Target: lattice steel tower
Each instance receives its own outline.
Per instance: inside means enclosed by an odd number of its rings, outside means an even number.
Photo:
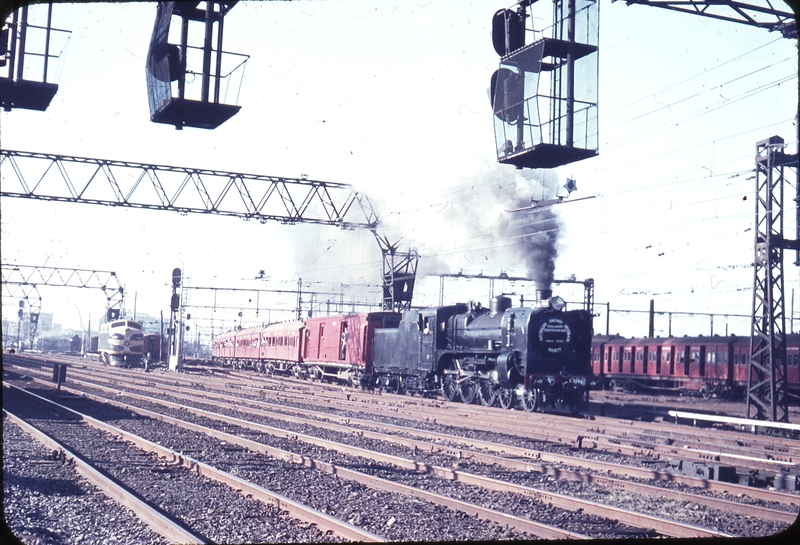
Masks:
[[[786,384],[787,369],[785,329],[785,311],[783,249],[793,249],[797,251],[796,265],[800,265],[800,225],[797,221],[798,237],[792,241],[784,238],[784,179],[793,172],[796,188],[798,179],[798,154],[791,155],[784,152],[784,140],[777,135],[756,144],[756,187],[754,280],[747,401],[747,418],[765,419],[788,422],[788,400]],[[800,206],[800,186],[795,200]],[[799,220],[800,212],[794,207]]]

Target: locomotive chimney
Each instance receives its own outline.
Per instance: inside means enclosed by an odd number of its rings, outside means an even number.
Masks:
[[[548,289],[536,289],[537,299],[540,304],[545,303],[551,298],[552,294],[552,290]]]
[[[511,307],[512,303],[511,298],[503,296],[498,297],[492,297],[490,305],[491,315],[505,312],[505,310]]]

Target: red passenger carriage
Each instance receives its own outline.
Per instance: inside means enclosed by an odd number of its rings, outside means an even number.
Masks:
[[[400,314],[392,312],[376,312],[364,314],[352,314],[310,318],[304,322],[300,321],[272,324],[265,327],[234,331],[217,335],[212,343],[212,360],[223,365],[241,369],[248,368],[264,372],[292,373],[298,376],[339,381],[356,384],[363,373],[367,363],[372,361],[374,331],[386,327],[396,327],[400,320]]]
[[[596,386],[633,391],[692,393],[708,397],[714,396],[726,398],[743,396],[747,388],[750,349],[749,338],[733,336],[652,338],[632,339],[610,336],[595,336],[592,347],[592,363]],[[800,391],[800,334],[786,335],[787,357],[786,382],[791,395],[797,396]]]

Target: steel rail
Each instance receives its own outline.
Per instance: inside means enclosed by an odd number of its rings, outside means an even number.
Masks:
[[[551,417],[542,415],[544,422],[539,424],[537,439],[576,448],[588,449],[636,457],[646,457],[655,460],[671,457],[677,457],[685,460],[706,463],[710,462],[744,466],[749,469],[778,470],[782,467],[791,467],[796,464],[791,457],[781,456],[772,449],[765,453],[763,458],[716,451],[709,452],[686,445],[679,447],[675,446],[675,441],[667,441],[668,437],[660,437],[665,441],[665,445],[652,445],[637,439],[626,437],[627,431],[620,432],[623,436],[606,434],[596,426],[588,428],[583,424],[575,428],[576,437],[565,441],[563,436],[564,428],[570,428],[569,420],[556,422]],[[334,396],[344,404],[343,408],[350,409],[353,403],[360,403],[357,394],[346,393],[342,394],[337,392]],[[418,418],[418,411],[408,411],[388,407],[381,410],[386,416],[397,417],[405,413],[410,418]],[[470,427],[487,431],[496,431],[493,421],[481,425],[480,419],[472,417],[470,421]],[[444,425],[464,426],[460,419],[434,418],[428,417],[429,421]],[[530,417],[535,419],[541,415],[535,414],[519,413],[528,417],[526,428],[530,426]],[[727,448],[735,450],[748,448],[731,443]],[[295,397],[300,400],[304,400],[305,396],[299,391]],[[623,422],[621,426],[629,429],[632,424]],[[280,395],[294,396],[283,389]],[[370,403],[371,410],[377,410],[376,404]],[[542,431],[556,428],[556,432]],[[621,441],[628,441],[630,445],[623,445]]]
[[[346,479],[359,482],[376,489],[395,492],[424,499],[433,503],[462,511],[548,539],[589,539],[588,536],[471,504],[337,466],[234,435],[111,399],[84,393],[86,398],[107,403],[144,416],[204,434],[229,443],[291,463],[302,465],[311,469],[319,469]],[[167,454],[180,461],[184,466],[195,469],[207,477],[207,472],[221,473],[225,478],[220,481],[235,488],[244,486],[244,492],[251,494],[258,499],[259,487],[215,469],[208,465],[100,422],[103,428],[156,452],[160,455]],[[212,419],[246,427],[276,436],[309,442],[310,436],[285,431],[157,399],[119,391],[119,394],[142,398],[154,403],[186,410]],[[421,473],[430,472],[428,466],[410,460],[318,439],[313,444],[349,455],[365,456]],[[328,515],[306,508],[316,515],[326,519],[298,517],[316,524],[325,529],[332,530]],[[363,535],[343,535],[348,539],[360,541],[385,541],[379,537],[364,531]],[[272,503],[296,516],[284,502],[297,503],[275,493],[265,491],[282,499]],[[64,408],[87,419],[91,418],[66,408]],[[349,524],[334,519],[338,523],[351,528]],[[62,390],[79,392],[62,386]],[[369,535],[379,539],[368,539]]]
[[[3,414],[12,422],[20,427],[25,432],[47,448],[63,452],[67,459],[74,463],[75,470],[105,495],[117,503],[131,510],[141,522],[166,539],[174,543],[210,543],[207,539],[186,530],[175,521],[167,517],[110,478],[104,475],[81,457],[48,435],[7,410],[3,408]]]
[[[592,424],[587,428],[584,420],[567,419],[541,413],[526,413],[519,411],[506,411],[503,418],[505,422],[513,421],[529,426],[531,419],[535,419],[540,429],[557,428],[561,430],[572,429],[577,434],[585,437],[595,435],[612,438],[611,450],[619,450],[623,444],[616,442],[622,440],[632,443],[636,443],[637,447],[628,447],[626,453],[636,455],[650,443],[662,444],[666,447],[681,441],[707,446],[711,443],[720,445],[730,450],[743,452],[743,456],[752,455],[753,450],[762,449],[768,464],[770,461],[795,463],[800,460],[800,444],[788,445],[767,436],[746,437],[737,435],[734,443],[728,433],[711,430],[700,438],[693,430],[685,431],[674,428],[669,429],[669,436],[652,430],[635,430],[636,423],[628,421],[613,423]],[[406,407],[413,406],[429,412],[431,407],[457,411],[458,415],[470,419],[471,424],[479,425],[483,419],[480,415],[486,414],[487,409],[493,413],[497,410],[460,404],[422,401],[417,398],[402,398]],[[364,394],[360,392],[343,393],[337,388],[329,388],[326,397],[344,402],[362,402],[372,407],[384,405],[394,414],[406,414],[413,416],[418,413],[412,410],[408,411],[391,406],[389,402],[384,402],[380,397]],[[285,383],[281,383],[280,393],[289,396],[292,388]],[[301,399],[309,394],[296,387],[296,398]],[[495,419],[493,415],[487,416],[485,425],[490,427],[494,425]],[[446,422],[441,418],[436,418],[436,422],[441,423]],[[664,423],[658,427],[665,428],[671,424]],[[247,381],[248,377],[242,377],[241,381]]]
[[[716,492],[745,493],[749,495],[755,489],[731,483],[727,483],[603,462],[597,462],[564,455],[553,455],[548,453],[438,433],[421,431],[416,429],[348,417],[316,413],[305,409],[289,409],[314,418],[305,418],[253,408],[247,408],[251,413],[297,424],[320,427],[320,418],[328,421],[325,428],[347,434],[357,434],[364,437],[390,442],[420,451],[444,453],[460,460],[471,460],[524,471],[532,471],[559,476],[573,481],[586,482],[652,497],[661,497],[692,502],[728,512],[758,516],[762,519],[791,523],[797,518],[795,514],[671,489],[608,477],[602,474],[615,474],[630,478],[653,479],[676,482],[700,489],[709,489],[709,483],[713,483]],[[582,467],[598,472],[590,474],[507,457],[534,458],[538,461]],[[353,429],[351,425],[385,428],[407,435],[423,437],[425,441],[406,438],[396,435],[370,431],[366,429]],[[224,394],[216,394],[215,398],[228,400],[230,409],[241,410],[242,399]],[[467,450],[443,446],[442,442],[450,442],[468,441],[473,448]],[[253,405],[265,405],[277,409],[287,409],[282,406],[252,400]],[[173,396],[185,400],[198,400],[196,396],[181,396],[173,392]],[[786,500],[797,506],[800,498],[787,495]],[[505,454],[502,456],[482,453],[478,449]],[[768,494],[764,499],[775,501],[775,494]]]
[[[324,415],[303,409],[296,409],[315,418],[305,418],[248,407],[250,413],[297,424],[319,427],[321,418],[327,421],[326,429],[392,443],[425,452],[434,452],[446,454],[460,460],[469,460],[524,471],[535,471],[560,477],[567,480],[590,483],[653,497],[659,496],[675,500],[690,501],[716,509],[733,513],[757,516],[763,520],[772,520],[791,524],[796,518],[796,514],[666,488],[613,478],[603,475],[610,473],[632,478],[669,480],[701,489],[708,489],[707,480],[602,462],[596,462],[574,457],[558,455],[443,434],[347,417]],[[592,474],[507,457],[534,458],[540,461],[583,467],[599,472]],[[363,429],[354,429],[352,425],[359,426],[387,428],[401,434],[422,437],[426,440],[419,440]],[[228,408],[241,410],[241,399],[219,393],[219,397],[229,400]],[[443,442],[450,442],[469,441],[472,450],[443,446]],[[734,492],[729,485],[734,483],[719,483],[721,491]],[[482,453],[479,449],[506,454],[502,456]],[[186,400],[197,400],[198,397],[176,396]],[[253,405],[263,405],[267,403],[253,400]],[[740,487],[750,493],[750,487]],[[277,409],[277,405],[266,404]]]
[[[705,528],[581,499],[514,484],[499,480],[426,464],[412,460],[285,430],[201,409],[129,392],[119,392],[118,397],[126,396],[186,411],[218,421],[270,434],[276,437],[293,439],[348,455],[361,457],[395,465],[403,469],[431,474],[437,477],[498,491],[518,493],[547,504],[573,511],[579,509],[588,514],[614,519],[641,528],[651,528],[661,533],[675,537],[733,537],[732,535]],[[260,448],[263,444],[240,438],[235,435],[190,423],[132,405],[128,405],[118,400],[113,401],[97,396],[102,400],[141,414],[166,421],[204,433],[216,438],[251,448]],[[306,465],[307,458],[288,452],[288,458],[299,463],[298,458]],[[440,497],[446,499],[436,501],[446,506],[450,498]],[[274,452],[286,452],[270,447],[270,454],[275,456]],[[417,488],[407,487],[417,495]],[[386,480],[370,477],[380,483]],[[571,532],[560,537],[572,537]],[[483,509],[473,505],[472,509]],[[506,525],[514,521],[505,521]]]
[[[553,454],[527,449],[523,449],[502,445],[499,451],[508,455],[530,458],[551,463],[581,466],[594,471],[603,472],[626,477],[675,481],[697,488],[713,490],[720,493],[734,492],[761,499],[778,502],[793,506],[797,506],[797,497],[730,483],[702,479],[683,475],[603,462],[590,461],[583,458]],[[356,419],[339,417],[296,408],[290,408],[280,405],[268,405],[278,410],[310,415],[328,420],[338,420],[347,423]],[[380,426],[398,429],[404,433],[414,433],[436,440],[445,440],[452,441],[454,437],[382,424]],[[241,398],[221,393],[214,393],[204,389],[203,394],[230,400],[241,404]],[[154,382],[144,382],[143,390],[157,394],[161,393]],[[568,446],[582,448],[584,441],[592,441],[591,437],[578,436],[575,443]],[[185,387],[192,396],[195,392],[192,388],[199,388],[200,384],[192,382],[191,388]],[[498,445],[484,443],[483,448],[497,451]],[[92,387],[104,388],[96,383],[75,381]],[[377,424],[364,420],[361,425],[368,426]],[[142,383],[135,379],[129,379],[134,383]],[[695,453],[694,455],[703,457],[703,453]],[[397,413],[386,413],[391,417]],[[181,397],[173,392],[172,396]],[[91,377],[95,378],[96,370]],[[191,399],[185,396],[181,399]],[[471,443],[478,443],[472,439]]]
[[[798,516],[792,513],[744,504],[738,502],[608,477],[602,474],[613,473],[633,478],[669,480],[701,489],[708,489],[707,480],[644,469],[622,466],[605,462],[594,462],[569,456],[551,455],[547,453],[432,432],[426,432],[394,425],[332,415],[321,415],[305,409],[296,409],[316,418],[305,418],[254,408],[247,408],[249,413],[307,426],[320,427],[319,417],[327,420],[326,429],[392,443],[424,452],[433,452],[446,454],[460,460],[470,460],[522,471],[532,471],[557,476],[566,480],[590,483],[636,494],[685,501],[732,513],[756,516],[763,520],[770,520],[792,524]],[[507,457],[527,458],[574,466],[582,466],[599,472],[592,474]],[[403,434],[421,437],[427,440],[417,440],[390,434],[361,429],[354,429],[351,425],[387,428]],[[241,399],[218,393],[215,397],[229,400],[226,405],[229,409],[242,410]],[[443,446],[442,442],[454,442],[469,441],[473,449],[464,450],[459,448]],[[202,401],[195,396],[180,396],[173,391],[171,395],[183,400]],[[722,491],[731,492],[731,483],[718,483]],[[277,409],[282,407],[252,400],[253,405],[267,405]],[[506,456],[486,454],[477,449],[502,453]],[[752,489],[748,487],[741,487],[749,493]]]
[[[602,473],[650,480],[655,479],[676,482],[700,489],[704,489],[720,493],[742,494],[759,499],[777,502],[795,507],[799,504],[796,496],[729,483],[707,480],[688,476],[584,459],[571,456],[555,454],[469,439],[470,445],[509,456],[532,459],[541,462],[577,466]],[[265,405],[281,411],[289,411],[332,422],[352,423],[363,426],[378,426],[409,435],[414,435],[433,441],[466,441],[466,439],[455,436],[423,431],[387,424],[327,414],[251,400],[253,404]],[[473,451],[446,448],[436,445],[437,450],[458,457],[467,458],[481,456]],[[428,449],[429,445],[411,440],[400,440],[394,436],[385,439],[413,448]],[[240,405],[243,400],[235,396],[203,390],[202,395],[225,399]],[[315,426],[315,421],[293,417],[283,414],[267,413],[272,417]],[[107,388],[92,382],[78,381],[78,383],[111,391],[118,391],[113,388]],[[150,382],[143,389],[157,394],[161,392],[154,383]],[[640,485],[620,480],[616,487],[624,486],[632,490]],[[785,518],[783,513],[767,510],[765,516],[772,512],[782,522]],[[730,502],[729,509],[738,513],[738,506],[744,505],[736,502]],[[576,472],[575,480],[586,480],[585,474]],[[196,399],[196,397],[180,396],[173,391],[171,395],[184,399]],[[698,496],[696,503],[709,502],[704,496]],[[359,434],[366,436],[372,432],[359,430]],[[664,491],[669,489],[657,488],[662,495],[670,493]],[[249,409],[261,414],[268,414],[257,409]],[[192,382],[192,387],[196,388],[203,385]],[[197,392],[186,387],[192,396]],[[555,470],[561,475],[565,470],[559,469]],[[727,504],[721,504],[715,508],[721,508]],[[134,383],[140,383],[135,379],[130,380]],[[509,464],[515,463],[512,459]]]
[[[512,419],[523,429],[536,428],[536,440],[571,446],[624,455],[662,459],[666,457],[679,457],[686,460],[745,466],[749,469],[764,470],[776,470],[782,467],[798,467],[796,459],[790,456],[782,456],[772,448],[761,457],[715,452],[707,452],[687,446],[679,448],[670,444],[654,444],[646,437],[629,437],[630,431],[620,431],[616,433],[607,433],[602,429],[610,426],[594,425],[588,427],[584,424],[573,425],[567,417],[556,420],[553,416],[534,413],[523,413],[517,410],[517,414],[504,412],[504,421],[509,431],[513,431]],[[485,423],[472,411],[472,407],[460,404],[450,415],[431,415],[430,406],[426,407],[426,420],[437,424],[464,427],[464,419],[469,419],[469,427],[486,431],[496,431],[496,419],[488,419]],[[419,410],[385,406],[381,408],[379,403],[365,396],[363,401],[359,394],[348,394],[347,399],[340,395],[331,396],[344,409],[352,409],[353,404],[361,403],[369,406],[371,411],[380,411],[387,416],[414,419],[419,417]],[[281,390],[281,395],[303,400],[303,393],[292,394]],[[571,430],[577,435],[566,442],[563,436]],[[619,426],[631,429],[632,423],[624,422]],[[731,443],[730,449],[748,449]]]
[[[330,531],[343,538],[353,541],[382,542],[386,539],[302,504],[282,495],[215,468],[191,457],[150,441],[37,395],[24,389],[8,384],[4,381],[3,386],[14,388],[42,402],[79,417],[88,424],[98,429],[112,434],[132,443],[140,449],[171,460],[205,477],[224,484],[244,495],[250,495],[255,499],[274,506],[289,513],[293,517],[316,525],[324,531]],[[136,411],[145,411],[116,403],[105,398],[104,401]],[[168,420],[164,415],[158,415],[159,420]]]

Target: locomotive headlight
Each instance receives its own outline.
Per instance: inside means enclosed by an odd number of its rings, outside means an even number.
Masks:
[[[550,307],[557,311],[562,311],[565,307],[566,303],[560,296],[554,296],[556,297],[551,297],[549,301]]]

